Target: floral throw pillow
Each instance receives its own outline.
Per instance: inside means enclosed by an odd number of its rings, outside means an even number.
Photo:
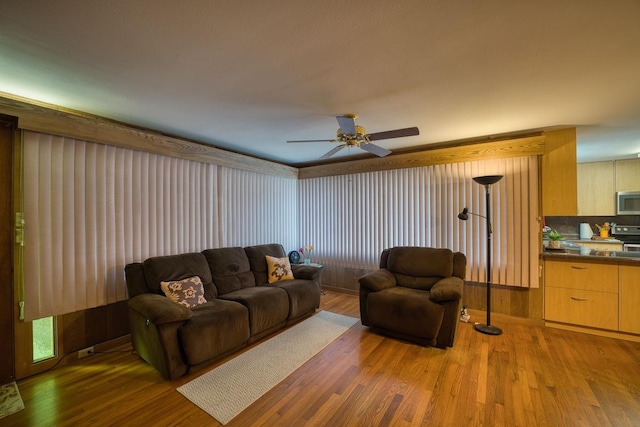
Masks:
[[[204,296],[204,289],[201,279],[197,276],[191,277],[176,281],[161,282],[161,289],[168,298],[175,302],[191,308],[201,304],[207,302]]]
[[[289,260],[287,257],[279,258],[268,256],[266,258],[268,269],[268,281],[270,284],[282,281],[294,280],[293,274]]]

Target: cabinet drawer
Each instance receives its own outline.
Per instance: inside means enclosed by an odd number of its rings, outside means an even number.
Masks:
[[[604,264],[598,264],[582,262],[550,261],[545,261],[545,282],[546,286],[550,286],[563,288],[618,293],[618,265]]]
[[[612,293],[580,290],[554,287],[546,287],[545,310],[545,320],[554,321],[613,330],[618,330],[618,297],[617,293]]]

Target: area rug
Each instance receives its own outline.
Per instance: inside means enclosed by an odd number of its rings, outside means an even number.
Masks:
[[[11,382],[0,386],[0,419],[24,409],[24,405],[17,386],[16,382]]]
[[[356,323],[358,319],[325,311],[322,311],[277,335],[177,389],[182,394],[221,423],[225,424],[302,365]]]

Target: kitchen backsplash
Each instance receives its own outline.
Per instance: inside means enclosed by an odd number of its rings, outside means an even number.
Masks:
[[[640,215],[627,215],[623,216],[551,216],[545,217],[545,224],[551,228],[556,230],[567,239],[575,239],[579,238],[579,223],[590,223],[593,233],[597,236],[597,229],[595,224],[601,225],[606,222],[615,222],[619,225],[640,225]]]

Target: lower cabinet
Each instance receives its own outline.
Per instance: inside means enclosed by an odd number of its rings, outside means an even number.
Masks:
[[[624,265],[619,265],[620,286],[619,301],[620,318],[619,327],[620,331],[625,332],[640,334],[640,266],[636,267]]]
[[[618,330],[618,294],[610,293],[551,287],[547,287],[547,294],[546,312],[545,316],[546,320],[555,321],[605,329]]]
[[[545,287],[545,303],[544,316],[546,321],[562,323],[579,326],[640,335],[640,265],[612,264],[604,264],[566,260],[552,260],[546,259],[544,279]]]
[[[545,263],[545,320],[605,329],[618,330],[618,306],[619,302],[618,265],[563,261],[547,261]]]

